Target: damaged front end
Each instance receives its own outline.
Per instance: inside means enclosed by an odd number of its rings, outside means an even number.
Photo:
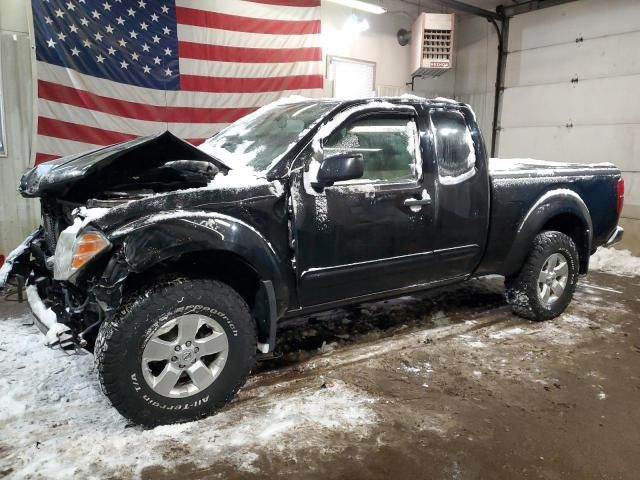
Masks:
[[[89,303],[87,295],[83,294],[70,283],[56,281],[54,273],[55,256],[49,254],[46,239],[45,229],[40,227],[9,255],[0,273],[0,289],[5,288],[11,276],[17,278],[20,291],[26,284],[26,297],[34,317],[34,323],[45,336],[47,345],[52,346],[59,346],[66,350],[86,346],[87,342],[84,337],[88,330],[87,322],[100,319],[101,315],[99,311],[89,312],[86,308]],[[22,291],[18,297],[22,299]]]
[[[23,176],[19,190],[24,197],[40,197],[43,224],[8,256],[0,272],[0,289],[4,288],[10,276],[19,278],[20,289],[24,284],[27,299],[38,327],[47,337],[47,344],[68,349],[83,348],[92,349],[100,323],[114,313],[119,304],[122,293],[122,283],[126,275],[119,255],[105,233],[93,225],[93,218],[87,212],[99,210],[107,212],[116,207],[161,193],[206,186],[218,172],[228,173],[229,167],[169,133],[165,132],[82,154],[59,159],[36,166]]]

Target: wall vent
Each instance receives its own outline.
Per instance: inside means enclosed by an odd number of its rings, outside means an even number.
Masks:
[[[414,23],[411,34],[412,66],[412,76],[431,77],[438,77],[453,67],[454,63],[454,28],[455,18],[454,14],[435,14],[422,12]]]

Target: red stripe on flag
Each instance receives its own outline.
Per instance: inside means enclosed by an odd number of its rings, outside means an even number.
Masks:
[[[56,159],[60,157],[60,155],[50,154],[38,152],[39,153],[36,153],[35,161],[35,165],[51,160]]]
[[[247,0],[253,3],[257,3],[271,5],[275,5],[297,7],[316,7],[320,6],[320,0]]]
[[[320,24],[320,20],[307,20],[303,21],[289,20],[275,20],[255,18],[232,15],[184,7],[176,7],[176,14],[177,22],[181,24],[212,28],[226,30],[268,34],[291,35],[316,34],[321,32]]]
[[[123,117],[142,120],[164,122],[187,123],[230,123],[252,112],[256,109],[251,107],[235,108],[209,108],[187,107],[166,107],[150,105],[116,99],[99,95],[86,91],[42,80],[38,80],[38,97],[44,99]]]
[[[321,48],[317,47],[303,48],[284,48],[280,49],[270,48],[248,48],[203,44],[185,41],[179,41],[179,53],[182,58],[186,58],[227,62],[250,63],[285,63],[305,61],[322,61],[322,56]]]
[[[193,75],[180,75],[180,85],[182,90],[189,91],[225,93],[239,93],[262,92],[294,90],[323,88],[323,75],[307,75],[261,78],[234,78],[212,77]]]
[[[88,126],[44,117],[38,117],[38,134],[98,145],[109,145],[136,138],[140,135],[134,135],[103,129]]]

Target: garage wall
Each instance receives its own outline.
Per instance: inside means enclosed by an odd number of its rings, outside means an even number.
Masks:
[[[408,45],[403,47],[398,44],[396,37],[397,31],[402,28],[410,30],[413,22],[420,10],[416,7],[399,1],[385,0],[384,5],[389,13],[382,15],[369,14],[327,2],[322,2],[322,45],[324,54],[342,56],[376,63],[376,91],[383,95],[395,95],[411,91],[406,84],[410,79],[410,49]],[[453,70],[441,76],[431,79],[415,79],[415,94],[429,96],[453,96],[455,73]],[[344,31],[344,24],[351,13],[367,20],[370,25],[370,29],[359,34],[349,34]],[[331,83],[326,81],[325,88],[327,95],[331,95]]]
[[[499,139],[499,153],[501,157],[526,156],[560,161],[613,162],[623,170],[627,189],[624,214],[629,233],[626,244],[640,251],[640,237],[632,238],[631,231],[640,231],[640,93],[640,4],[637,0],[583,0],[518,16],[511,20],[504,98]]]
[[[39,221],[39,209],[38,202],[24,200],[16,191],[17,181],[25,170],[29,167],[32,129],[32,91],[31,50],[27,25],[26,4],[21,0],[2,0],[0,7],[0,62],[2,70],[2,79],[7,140],[7,157],[0,157],[0,255],[7,255],[10,250],[22,241]]]
[[[497,36],[494,27],[485,19],[472,16],[458,16],[456,27],[456,59],[454,89],[454,95],[457,100],[470,104],[473,109],[489,150],[492,136],[492,124],[495,93],[496,67],[498,52]]]

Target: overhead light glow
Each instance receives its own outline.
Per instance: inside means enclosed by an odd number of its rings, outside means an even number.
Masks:
[[[386,12],[386,11],[383,7],[359,0],[328,0],[328,1],[348,7],[364,11],[369,13],[376,14],[382,14]]]
[[[351,32],[357,34],[365,31],[370,28],[369,22],[365,19],[361,18],[354,14],[350,15],[345,23],[344,29],[348,32]]]

